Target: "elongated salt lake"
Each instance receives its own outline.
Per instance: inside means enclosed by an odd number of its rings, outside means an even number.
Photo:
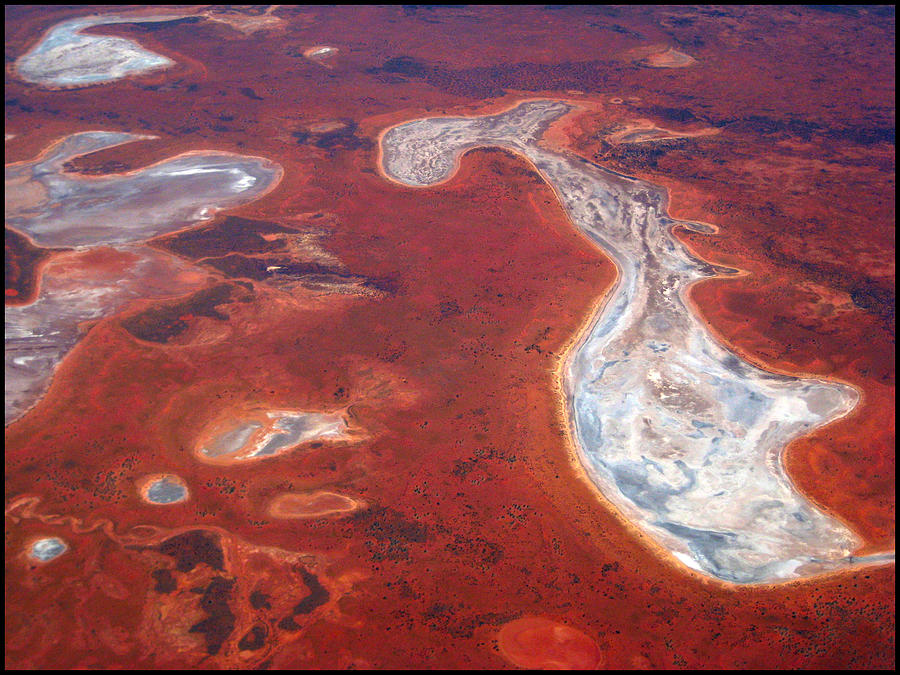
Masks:
[[[554,189],[573,224],[616,263],[619,280],[602,299],[565,365],[563,382],[572,434],[585,471],[602,493],[617,509],[682,563],[709,576],[733,583],[764,583],[802,577],[860,563],[893,560],[893,553],[863,559],[852,555],[862,542],[843,523],[817,508],[797,490],[783,469],[782,452],[790,441],[849,413],[860,398],[849,385],[766,372],[748,363],[715,339],[690,307],[686,292],[693,282],[725,272],[693,256],[671,233],[676,224],[667,215],[667,196],[662,188],[603,169],[582,159],[546,149],[539,142],[547,125],[572,111],[574,106],[558,101],[529,101],[501,114],[480,117],[419,119],[391,128],[382,136],[382,167],[388,178],[408,186],[426,187],[451,178],[464,151],[489,145],[510,150],[527,158]],[[706,234],[713,230],[701,224],[676,223]]]

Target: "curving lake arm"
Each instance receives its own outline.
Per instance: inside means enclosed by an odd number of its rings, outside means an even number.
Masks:
[[[732,583],[765,583],[810,575],[857,563],[893,560],[893,553],[863,559],[851,555],[862,543],[843,523],[809,503],[786,475],[781,457],[787,443],[850,412],[860,399],[855,389],[846,385],[767,372],[748,363],[719,343],[689,307],[686,290],[694,281],[724,273],[692,255],[673,235],[664,190],[543,148],[537,143],[546,126],[574,108],[557,101],[528,101],[502,114],[469,118],[433,118],[413,121],[390,129],[382,136],[382,164],[387,177],[409,186],[426,187],[449,179],[466,149],[493,145],[523,154],[555,190],[572,223],[614,260],[620,274],[614,287],[599,304],[579,343],[573,348],[564,371],[566,406],[579,456],[590,479],[621,512],[687,566]],[[711,231],[707,225],[679,223],[702,233]]]

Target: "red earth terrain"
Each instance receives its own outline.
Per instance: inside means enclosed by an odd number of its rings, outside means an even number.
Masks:
[[[617,512],[588,481],[572,446],[559,378],[568,347],[617,277],[614,264],[573,228],[552,190],[523,158],[498,149],[472,149],[448,182],[424,191],[388,182],[379,170],[379,136],[387,127],[424,116],[490,114],[528,98],[566,99],[580,108],[546,132],[546,143],[669,189],[671,216],[714,224],[717,234],[677,233],[698,257],[746,273],[696,284],[690,293],[697,312],[728,346],[763,369],[852,383],[863,395],[852,414],[793,443],[784,454],[790,477],[809,499],[847,524],[864,541],[863,554],[894,548],[894,8],[654,7],[432,7],[116,8],[117,14],[186,14],[201,19],[91,27],[89,34],[127,37],[177,63],[168,69],[92,86],[56,90],[21,80],[13,65],[51,26],[107,8],[6,7],[6,163],[30,161],[63,136],[84,131],[120,131],[157,136],[73,159],[66,171],[95,177],[132,171],[188,151],[213,150],[263,157],[282,166],[284,178],[265,197],[146,244],[194,269],[190,293],[137,301],[87,326],[36,406],[6,428],[6,667],[11,668],[538,668],[683,669],[890,668],[894,667],[894,565],[874,565],[788,583],[739,586],[715,581],[678,563]],[[271,456],[231,462],[204,460],[200,442],[227,419],[262,419],[263,411],[341,411],[348,430]],[[21,306],[36,297],[42,269],[67,249],[45,249],[6,229],[6,303]],[[178,476],[187,498],[167,505],[147,502],[147,484],[160,475]],[[48,536],[65,541],[66,553],[45,563],[29,555],[30,544]]]

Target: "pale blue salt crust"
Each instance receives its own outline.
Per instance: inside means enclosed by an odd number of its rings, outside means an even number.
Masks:
[[[56,537],[48,537],[35,541],[30,548],[30,555],[34,558],[42,562],[47,562],[56,558],[64,553],[68,548],[65,542]]]
[[[152,481],[145,491],[145,496],[149,502],[160,505],[174,504],[185,500],[187,496],[187,489],[179,477],[168,475]]]

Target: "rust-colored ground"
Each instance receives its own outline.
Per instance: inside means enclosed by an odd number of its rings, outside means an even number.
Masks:
[[[95,174],[133,169],[188,150],[213,149],[263,156],[284,166],[284,180],[272,193],[197,230],[158,239],[152,245],[199,264],[207,280],[188,296],[138,303],[94,325],[61,366],[44,401],[6,431],[6,667],[501,668],[599,663],[608,668],[891,668],[894,664],[894,566],[888,565],[771,587],[737,587],[711,582],[675,564],[615,514],[582,477],[565,430],[557,373],[568,343],[614,278],[614,266],[571,228],[551,191],[522,160],[500,151],[473,150],[448,183],[422,192],[386,182],[377,172],[377,136],[386,126],[428,114],[482,114],[537,95],[582,101],[587,112],[552,131],[551,139],[607,167],[669,187],[673,215],[716,224],[718,235],[680,234],[704,258],[750,272],[741,278],[699,284],[691,293],[699,311],[721,338],[762,367],[839,379],[859,387],[865,398],[852,416],[795,443],[786,454],[791,476],[810,498],[845,520],[875,552],[894,547],[894,10],[611,8],[288,8],[230,13],[229,20],[105,26],[91,32],[128,36],[180,63],[174,69],[122,82],[55,93],[6,76],[7,162],[28,160],[64,134],[96,129],[150,133],[160,139],[117,147],[74,162],[70,169]],[[360,434],[355,441],[312,443],[276,458],[229,466],[199,462],[192,451],[203,430],[232,410],[343,410]],[[6,8],[7,64],[25,52],[43,30],[88,8]],[[7,234],[7,303],[30,297],[45,253]],[[313,518],[273,517],[287,495],[328,493],[363,507]],[[145,503],[140,490],[147,476],[171,473],[185,481],[190,499],[168,507]],[[672,132],[720,132],[636,143],[619,142],[638,119]],[[63,538],[70,550],[44,565],[26,557],[29,542],[44,535]],[[698,61],[675,69],[634,63],[634,53],[662,54],[661,44]],[[324,45],[340,51],[318,61],[303,54]],[[290,274],[273,277],[264,268],[287,264]]]

